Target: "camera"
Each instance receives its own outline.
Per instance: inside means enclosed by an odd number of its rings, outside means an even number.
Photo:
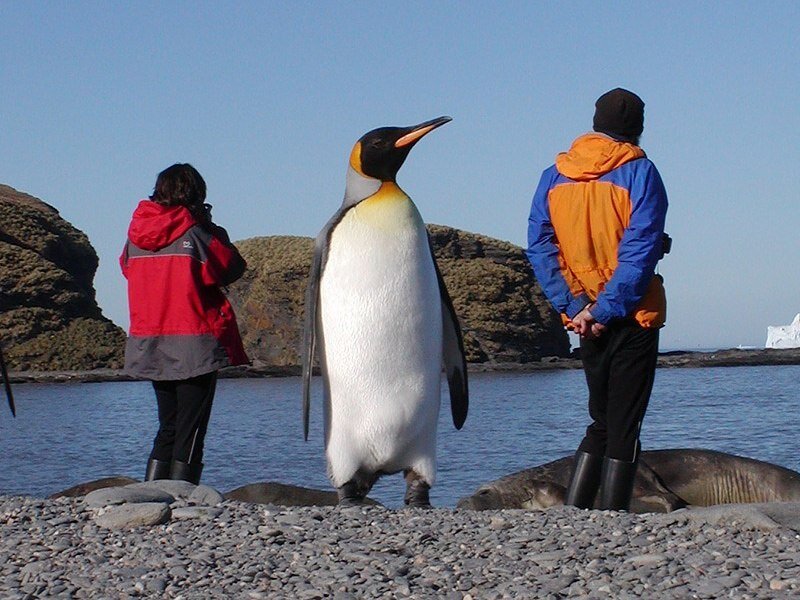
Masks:
[[[670,253],[672,246],[672,239],[667,233],[663,233],[662,238],[662,256]]]

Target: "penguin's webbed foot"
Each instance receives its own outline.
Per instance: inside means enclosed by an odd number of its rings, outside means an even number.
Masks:
[[[358,485],[355,481],[351,480],[337,489],[338,497],[338,506],[343,507],[349,507],[360,506],[364,504],[364,500],[366,493],[363,489],[363,487]]]
[[[413,471],[408,471],[405,476],[406,480],[406,492],[404,498],[405,505],[412,508],[432,508],[429,495],[430,485],[422,479]]]

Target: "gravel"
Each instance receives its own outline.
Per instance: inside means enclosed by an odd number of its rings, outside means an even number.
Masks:
[[[667,515],[636,515],[561,507],[540,511],[488,511],[307,507],[284,508],[225,500],[203,508],[184,498],[171,505],[175,516],[165,523],[151,525],[103,526],[103,518],[122,506],[91,507],[83,498],[42,499],[0,495],[0,598],[212,598],[273,599],[440,598],[458,600],[493,598],[796,598],[800,593],[800,536],[792,521],[750,519],[745,511],[681,511]],[[797,510],[780,507],[769,514],[800,514],[800,505]],[[215,499],[207,490],[201,496]]]

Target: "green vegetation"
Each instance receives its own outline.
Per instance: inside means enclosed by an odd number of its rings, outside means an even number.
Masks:
[[[533,277],[522,249],[508,243],[442,226],[430,225],[429,230],[436,257],[462,325],[468,361],[479,363],[520,363],[535,362],[546,356],[568,356],[569,343],[559,318],[548,305]],[[276,236],[249,239],[236,243],[249,265],[246,275],[229,289],[229,296],[235,307],[248,354],[257,365],[293,366],[299,364],[304,312],[304,299],[313,251],[313,239],[300,237]]]
[[[95,301],[95,294],[92,282],[98,263],[97,255],[84,234],[62,219],[54,208],[37,199],[0,184],[0,331],[4,352],[12,371],[88,370],[99,368],[122,368],[125,333],[103,316]]]
[[[0,335],[10,369],[17,371],[85,370],[122,367],[125,333],[100,314],[92,283],[99,260],[85,235],[60,217],[57,210],[42,201],[0,184]],[[568,356],[569,343],[558,316],[550,309],[533,277],[522,249],[512,244],[442,226],[428,226],[437,260],[462,325],[468,361],[478,363],[530,363],[547,356]],[[275,236],[249,239],[236,243],[249,265],[244,277],[227,290],[237,314],[246,349],[256,366],[281,367],[298,365],[302,338],[306,288],[313,250],[313,239],[301,237]]]

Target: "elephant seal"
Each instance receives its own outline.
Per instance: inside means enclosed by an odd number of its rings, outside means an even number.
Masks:
[[[47,499],[56,499],[62,497],[77,497],[84,496],[93,491],[109,487],[119,487],[138,482],[138,480],[125,476],[119,475],[115,475],[87,482],[81,483],[64,490],[51,494]]]
[[[689,506],[708,506],[718,504],[787,501],[800,501],[800,473],[765,462],[716,451],[700,449],[668,449],[641,452],[631,503],[631,513],[668,512]],[[571,472],[573,458],[569,456],[552,462],[515,473],[483,485],[472,495],[461,499],[456,506],[461,509],[481,510],[496,509],[542,509],[563,504]]]
[[[259,504],[269,504],[281,506],[334,506],[338,504],[338,496],[336,492],[332,492],[273,482],[264,482],[245,485],[223,494],[226,500],[234,500]],[[371,499],[365,497],[364,504],[377,505],[378,503]]]

